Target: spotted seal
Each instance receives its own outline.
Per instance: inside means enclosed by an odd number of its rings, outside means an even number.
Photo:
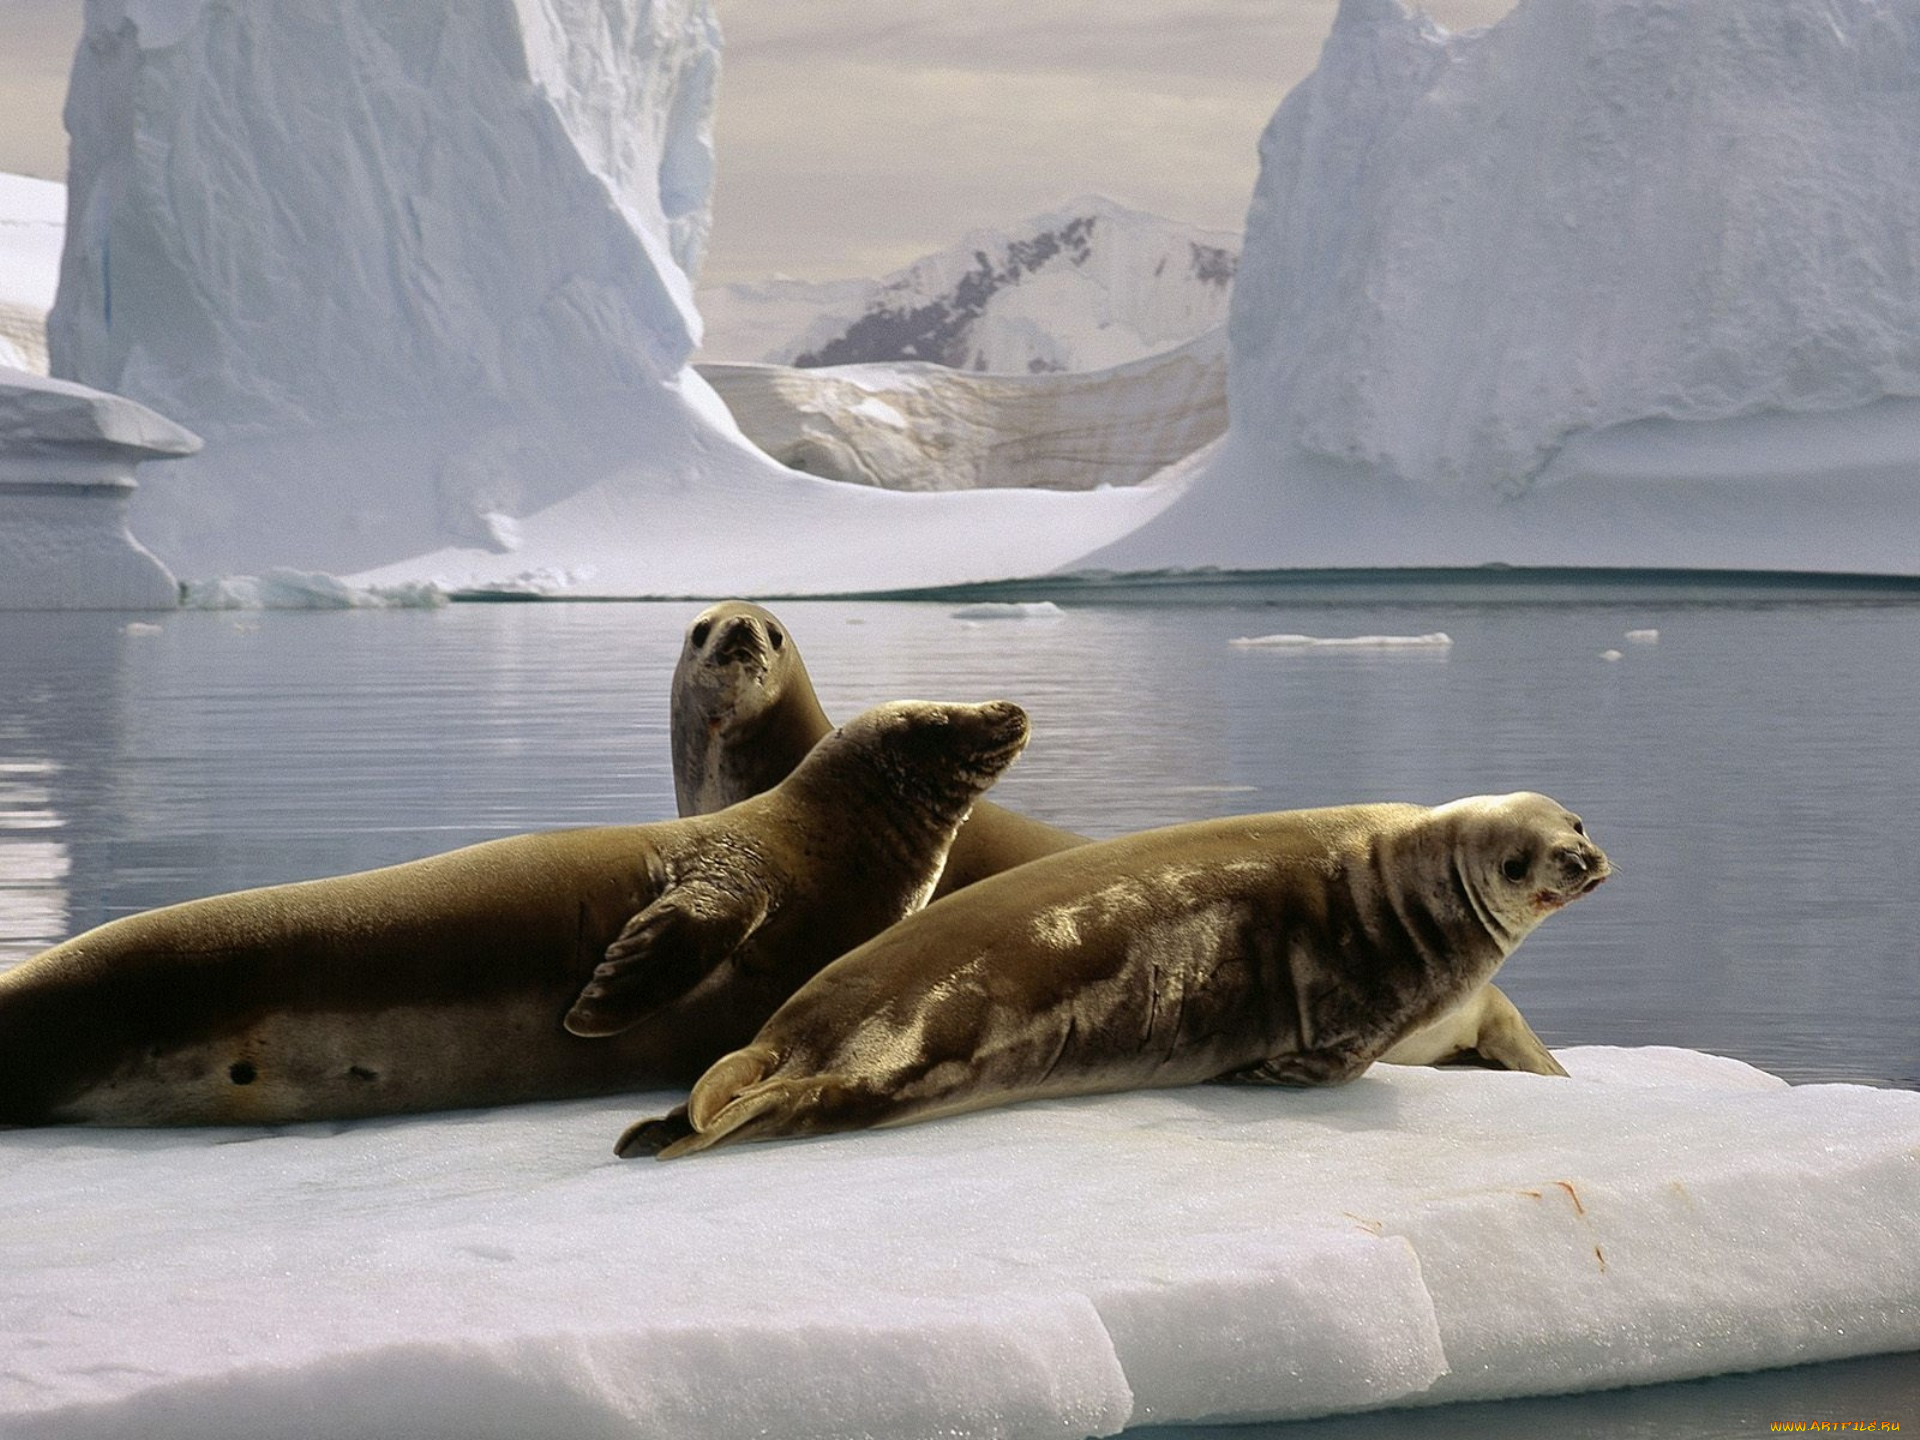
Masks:
[[[747,1046],[720,1059],[696,1084],[684,1108],[629,1128],[616,1149],[675,1157],[727,1142],[893,1125],[1027,1099],[1216,1080],[1300,1085],[1342,1083],[1480,987],[1544,917],[1602,883],[1611,867],[1578,818],[1549,797],[1525,793],[1468,798],[1435,808],[1390,804],[1274,813],[1176,826],[1064,852],[976,884],[930,906],[825,968],[780,1008]]]

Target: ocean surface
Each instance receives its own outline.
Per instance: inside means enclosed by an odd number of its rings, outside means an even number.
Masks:
[[[1672,1044],[1736,1056],[1791,1080],[1920,1086],[1920,602],[1911,598],[1501,594],[1326,601],[1255,587],[1195,600],[1063,602],[1052,618],[964,620],[953,603],[785,602],[777,607],[805,654],[822,701],[836,717],[891,698],[1016,699],[1033,715],[1031,747],[994,793],[1000,802],[1095,836],[1228,813],[1385,799],[1435,803],[1469,793],[1540,789],[1578,811],[1618,866],[1615,880],[1529,938],[1500,980],[1549,1044]],[[412,611],[0,614],[0,968],[105,919],[209,893],[371,867],[521,830],[662,819],[674,811],[667,741],[667,685],[693,604],[522,604]],[[1762,1434],[1774,1420],[1920,1421],[1920,1357],[1905,1356],[1610,1394],[1222,1432],[1319,1440],[1418,1435],[1714,1436]],[[1235,647],[1235,637],[1436,634],[1452,645],[1408,649]]]

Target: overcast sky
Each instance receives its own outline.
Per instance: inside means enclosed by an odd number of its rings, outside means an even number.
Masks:
[[[1337,0],[716,0],[727,41],[716,124],[718,163],[714,230],[703,280],[714,282],[788,274],[813,278],[878,275],[956,241],[970,228],[1004,225],[1088,192],[1203,225],[1238,231],[1257,171],[1256,139],[1281,97],[1315,65]],[[0,0],[0,169],[64,179],[65,138],[60,119],[69,59],[79,31],[81,0]],[[1493,21],[1513,0],[1429,0],[1426,7],[1455,29]]]

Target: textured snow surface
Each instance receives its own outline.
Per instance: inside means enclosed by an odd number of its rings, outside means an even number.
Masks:
[[[45,318],[55,299],[65,218],[65,186],[57,183],[0,172],[0,365],[47,373]]]
[[[778,278],[764,283],[717,286],[699,292],[707,329],[701,359],[816,367],[907,360],[1006,374],[1108,369],[1183,344],[1224,323],[1239,246],[1237,235],[1207,230],[1088,196],[1003,231],[982,230],[881,280],[813,283]]]
[[[1183,1418],[1299,1415],[1393,1403],[1573,1390],[1920,1346],[1920,1261],[1909,1232],[1920,1194],[1920,1095],[1843,1086],[1791,1087],[1739,1063],[1684,1051],[1579,1049],[1561,1053],[1574,1079],[1380,1066],[1341,1091],[1186,1090],[1042,1104],[886,1132],[743,1149],[673,1164],[612,1159],[612,1137],[665,1095],[280,1131],[13,1131],[0,1136],[0,1429],[13,1440],[65,1437],[447,1437],[831,1435],[1076,1436]]]
[[[1344,0],[1316,72],[1285,99],[1267,130],[1230,322],[1232,429],[1179,509],[1088,565],[1111,568],[1527,564],[1920,572],[1920,166],[1920,0],[1526,0],[1491,29],[1451,36],[1394,0]]]
[[[1228,426],[1225,332],[1216,328],[1182,347],[1105,370],[1064,374],[978,375],[928,363],[902,362],[807,369],[787,366],[704,364],[698,367],[752,441],[783,464],[825,477],[905,491],[1019,487],[1070,490],[1139,483],[1217,439]]]

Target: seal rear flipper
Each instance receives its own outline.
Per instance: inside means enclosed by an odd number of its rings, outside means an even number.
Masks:
[[[650,1013],[687,993],[730,956],[753,934],[768,913],[764,894],[753,903],[706,885],[676,885],[632,918],[609,947],[562,1023],[569,1032],[585,1037],[609,1036],[626,1030]]]
[[[681,1105],[663,1116],[638,1121],[627,1128],[616,1142],[614,1153],[621,1158],[630,1158],[644,1153],[657,1155],[677,1142],[696,1134],[687,1118],[687,1106]]]
[[[685,1109],[691,1128],[703,1132],[711,1128],[720,1112],[750,1086],[758,1085],[778,1066],[779,1058],[775,1051],[765,1045],[751,1045],[721,1057],[696,1081]]]

